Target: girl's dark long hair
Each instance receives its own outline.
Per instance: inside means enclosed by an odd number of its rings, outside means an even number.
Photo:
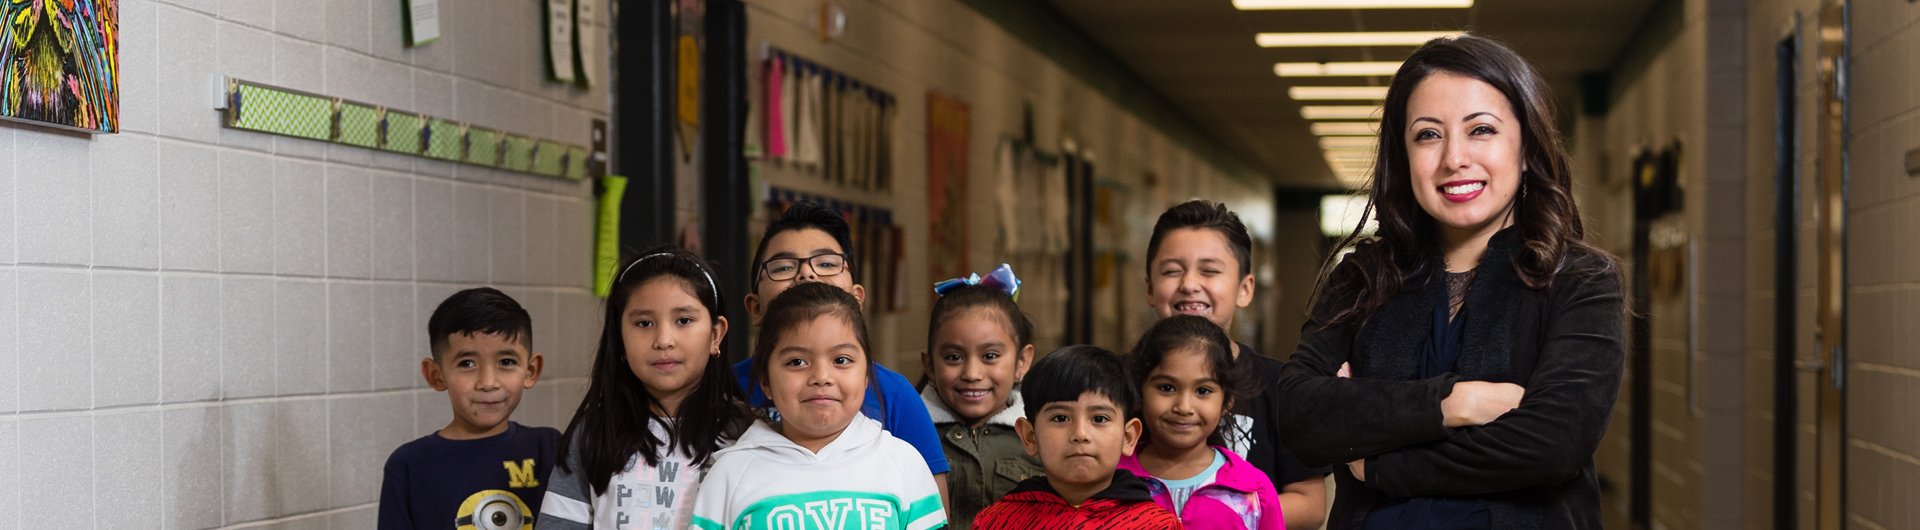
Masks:
[[[867,391],[879,401],[875,403],[863,403],[862,411],[876,421],[886,422],[884,397],[877,391],[878,385],[867,327],[858,298],[839,287],[821,282],[803,282],[784,291],[770,302],[763,316],[757,335],[749,371],[750,384],[756,388],[763,387],[768,381],[770,360],[783,334],[819,317],[831,315],[844,320],[850,325],[866,360]],[[772,398],[768,396],[768,407],[772,408]]]
[[[596,494],[605,491],[612,476],[624,470],[636,453],[650,466],[657,466],[664,456],[684,451],[695,465],[704,464],[725,439],[736,438],[751,422],[752,416],[722,356],[710,357],[703,374],[678,410],[678,421],[660,416],[654,409],[659,403],[634,373],[627,360],[622,328],[629,298],[639,286],[655,280],[680,282],[707,309],[710,320],[726,314],[724,296],[712,282],[713,270],[702,258],[676,246],[659,246],[622,262],[607,300],[602,335],[593,362],[589,388],[560,441],[558,462],[561,469],[584,475]],[[649,428],[653,422],[667,422],[670,436],[663,440]],[[577,439],[581,469],[573,470],[566,463]]]
[[[1206,442],[1211,445],[1226,445],[1223,432],[1234,426],[1230,407],[1253,394],[1256,382],[1233,356],[1231,340],[1220,327],[1207,318],[1194,315],[1176,315],[1159,321],[1147,331],[1135,345],[1129,355],[1131,381],[1140,391],[1143,410],[1148,376],[1163,363],[1167,355],[1179,351],[1198,351],[1207,357],[1212,377],[1224,394],[1222,414]],[[1151,431],[1144,431],[1139,443],[1144,448],[1151,441]]]
[[[1564,274],[1618,274],[1614,259],[1604,251],[1585,242],[1582,221],[1571,194],[1572,168],[1554,121],[1555,109],[1546,84],[1530,63],[1498,41],[1472,35],[1432,39],[1409,56],[1392,79],[1384,106],[1367,207],[1355,229],[1337,248],[1352,246],[1357,249],[1340,264],[1338,251],[1329,256],[1324,275],[1314,290],[1315,320],[1324,325],[1361,321],[1428,273],[1440,245],[1436,221],[1419,206],[1414,194],[1405,139],[1410,95],[1425,79],[1440,72],[1472,78],[1489,84],[1505,96],[1522,127],[1522,154],[1525,164],[1513,214],[1524,244],[1513,253],[1512,265],[1528,289],[1549,289],[1557,277]],[[1590,254],[1603,259],[1581,261],[1598,264],[1581,271],[1568,268],[1571,258]],[[1369,217],[1379,223],[1375,235],[1360,235]]]

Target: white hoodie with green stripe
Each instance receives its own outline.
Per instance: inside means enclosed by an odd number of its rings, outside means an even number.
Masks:
[[[880,422],[858,415],[839,437],[816,453],[793,443],[764,421],[757,422],[731,446],[718,453],[695,498],[693,527],[702,530],[931,530],[947,525],[936,484],[922,456],[914,447],[882,430]]]

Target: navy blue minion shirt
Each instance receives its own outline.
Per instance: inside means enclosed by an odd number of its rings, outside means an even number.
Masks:
[[[473,440],[452,440],[433,433],[398,447],[387,460],[379,508],[379,530],[432,530],[501,529],[522,530],[530,526],[539,512],[561,432],[549,427],[527,427],[511,421],[505,433]]]

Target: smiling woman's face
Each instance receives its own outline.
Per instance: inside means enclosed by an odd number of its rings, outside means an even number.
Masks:
[[[1404,132],[1413,192],[1418,204],[1444,228],[1471,233],[1495,230],[1512,223],[1509,214],[1519,189],[1523,170],[1522,126],[1508,98],[1484,81],[1442,71],[1432,74],[1415,87],[1408,100],[1407,128]]]
[[[767,380],[763,391],[773,402],[781,418],[780,432],[797,444],[817,452],[837,437],[860,413],[867,385],[868,359],[851,324],[841,315],[825,314],[795,326],[781,334],[769,361]]]

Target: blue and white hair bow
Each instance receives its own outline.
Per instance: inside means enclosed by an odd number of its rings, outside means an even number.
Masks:
[[[976,273],[964,278],[957,278],[938,282],[934,287],[936,294],[943,296],[953,290],[965,285],[985,285],[1005,293],[1017,301],[1021,282],[1014,274],[1010,265],[1003,263],[983,277]]]

